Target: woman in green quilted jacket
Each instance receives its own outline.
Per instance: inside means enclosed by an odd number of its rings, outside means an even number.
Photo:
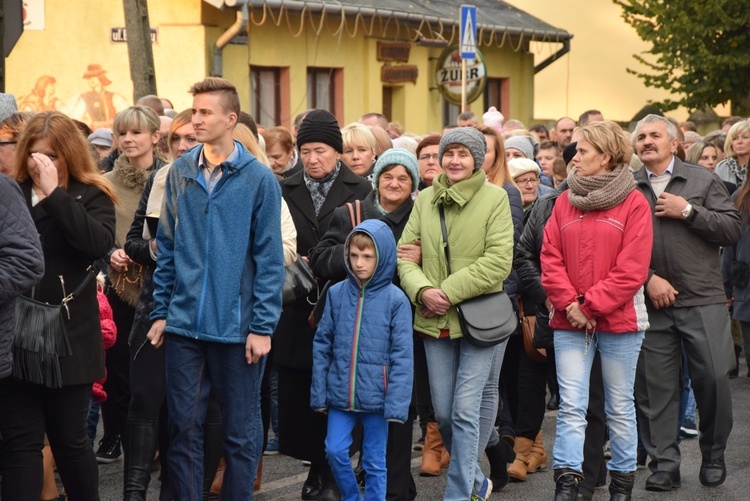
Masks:
[[[513,226],[507,194],[502,188],[485,182],[485,173],[481,170],[486,150],[486,142],[482,133],[472,128],[463,127],[451,130],[440,140],[439,157],[444,172],[435,178],[432,186],[420,192],[399,244],[411,244],[422,241],[422,264],[400,259],[398,266],[402,287],[416,307],[414,327],[424,338],[433,406],[441,435],[451,457],[444,499],[459,501],[487,499],[493,486],[478,467],[477,459],[480,451],[484,451],[497,407],[497,398],[488,407],[482,400],[483,390],[496,357],[503,357],[505,344],[489,347],[474,346],[463,338],[455,306],[466,300],[488,293],[500,291],[511,269],[513,253]],[[439,213],[440,204],[444,208],[450,254],[450,275],[447,266]]]

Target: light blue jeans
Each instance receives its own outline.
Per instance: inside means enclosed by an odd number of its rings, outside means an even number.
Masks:
[[[426,338],[424,342],[433,406],[438,427],[445,446],[451,454],[451,458],[444,495],[444,501],[467,501],[485,480],[484,476],[477,466],[480,449],[480,420],[484,391],[496,360],[498,346],[488,347],[476,347],[461,339],[444,339]],[[482,451],[489,435],[487,432],[482,447]]]
[[[557,366],[557,375],[560,391],[560,405],[558,413],[553,468],[569,468],[578,472],[582,469],[590,375],[595,349],[600,350],[605,398],[605,411],[610,431],[610,441],[612,457],[607,466],[609,470],[624,473],[636,471],[637,435],[634,399],[634,383],[637,363],[645,332],[623,333],[616,334],[603,332],[587,335],[576,331],[556,330],[554,336],[555,355]]]
[[[350,459],[349,453],[352,442],[352,431],[358,420],[363,425],[362,464],[365,473],[365,500],[385,500],[387,479],[386,456],[388,429],[388,422],[382,413],[360,412],[347,411],[331,408],[328,411],[327,434],[325,441],[326,454],[335,479],[340,490],[342,501],[362,501],[362,497],[355,477]]]
[[[500,398],[499,393],[499,380],[505,352],[507,347],[508,342],[507,340],[497,346],[491,370],[483,392],[482,404],[480,410],[480,436],[477,467],[477,474],[475,480],[475,492],[480,488],[484,477],[479,466],[481,462],[483,453],[488,446],[495,445],[499,442],[500,438],[495,425]]]

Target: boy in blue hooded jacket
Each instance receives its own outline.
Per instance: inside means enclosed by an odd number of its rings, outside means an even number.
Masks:
[[[363,222],[351,231],[344,246],[348,279],[330,287],[325,309],[314,339],[311,409],[328,413],[327,437],[325,443],[327,457],[344,501],[362,500],[350,461],[349,448],[352,442],[352,430],[358,419],[363,424],[362,464],[366,473],[365,500],[384,500],[386,491],[386,446],[389,421],[403,422],[407,420],[412,391],[413,370],[412,311],[407,297],[392,281],[396,266],[396,243],[390,228],[381,221],[372,219]]]

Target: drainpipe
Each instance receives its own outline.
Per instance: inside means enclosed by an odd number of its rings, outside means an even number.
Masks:
[[[544,69],[550,65],[559,58],[566,54],[570,51],[570,39],[567,39],[562,42],[563,43],[563,47],[555,53],[537,65],[536,65],[534,69],[534,73],[536,74]]]
[[[213,48],[213,63],[212,76],[221,77],[223,73],[223,49],[234,37],[244,32],[246,28],[249,18],[247,3],[243,3],[236,13],[236,21],[223,33],[218,38]]]

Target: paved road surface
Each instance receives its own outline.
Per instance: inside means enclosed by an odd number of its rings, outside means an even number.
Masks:
[[[697,481],[701,458],[697,440],[682,441],[683,460],[681,470],[683,487],[670,493],[654,493],[645,491],[644,486],[648,474],[647,470],[638,470],[633,499],[669,501],[683,500],[698,501],[750,501],[750,378],[745,377],[747,370],[743,360],[739,378],[731,381],[734,405],[734,428],[726,455],[728,478],[724,485],[713,489],[704,487]],[[306,478],[307,470],[299,461],[281,456],[273,456],[264,458],[263,486],[254,498],[258,501],[285,500],[298,500],[302,484]],[[553,498],[554,485],[551,469],[528,476],[528,482],[511,484],[501,492],[493,494],[492,500],[549,500]],[[122,476],[122,461],[100,467],[101,497],[102,501],[117,501],[121,500]],[[441,499],[446,475],[435,478],[418,477],[420,461],[418,453],[414,453],[412,465],[418,491],[418,500],[428,501]],[[549,450],[554,437],[555,423],[555,412],[548,412],[543,423],[544,438]],[[158,500],[158,476],[154,474],[148,500]],[[608,500],[607,490],[597,490],[594,500]]]

